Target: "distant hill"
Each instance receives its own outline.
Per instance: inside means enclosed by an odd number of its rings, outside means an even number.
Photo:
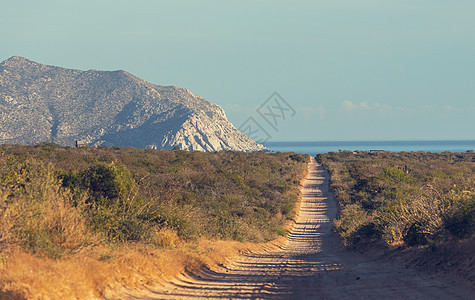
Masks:
[[[74,70],[40,64],[22,57],[15,56],[0,63],[0,143],[34,144],[47,141],[72,146],[76,140],[84,141],[90,145],[101,145],[143,148],[166,149],[180,148],[189,150],[210,151],[228,150],[243,151],[256,151],[266,149],[240,132],[228,121],[222,108],[192,93],[186,89],[172,86],[160,86],[149,83],[123,71]]]

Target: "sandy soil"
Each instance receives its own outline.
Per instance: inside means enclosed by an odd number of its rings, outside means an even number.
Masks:
[[[337,215],[336,203],[328,189],[328,173],[313,160],[309,165],[309,175],[304,183],[302,203],[297,221],[282,248],[260,253],[248,253],[217,269],[196,271],[191,274],[185,274],[171,282],[165,282],[141,295],[128,294],[128,298],[158,299],[332,299],[471,299],[474,291],[465,290],[446,281],[400,266],[358,255],[343,249],[335,233],[331,231],[332,220]]]

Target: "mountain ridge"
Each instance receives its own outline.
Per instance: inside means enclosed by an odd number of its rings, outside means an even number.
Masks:
[[[160,149],[170,149],[177,148],[189,150],[209,151],[230,150],[247,152],[265,150],[263,146],[250,139],[234,127],[227,119],[223,109],[186,89],[173,86],[160,86],[145,81],[123,70],[109,71],[88,70],[84,71],[40,64],[20,56],[14,56],[0,63],[0,143],[34,144],[41,142],[53,142],[64,145],[73,145],[76,140],[82,140],[91,145],[102,145]]]

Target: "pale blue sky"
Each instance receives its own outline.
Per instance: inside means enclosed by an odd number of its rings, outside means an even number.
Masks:
[[[368,0],[288,1],[254,0],[227,1],[93,0],[72,1],[64,0],[1,0],[0,19],[0,61],[18,54],[42,63],[80,69],[125,70],[154,84],[183,86],[194,93],[222,106],[233,123],[238,126],[251,116],[260,122],[255,109],[276,90],[297,112],[295,116],[280,123],[277,132],[263,124],[275,140],[385,140],[412,139],[475,139],[475,0]]]

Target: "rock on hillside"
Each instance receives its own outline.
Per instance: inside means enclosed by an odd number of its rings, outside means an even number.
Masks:
[[[13,57],[0,63],[0,143],[36,144],[42,142],[53,142],[64,145],[73,145],[76,140],[81,140],[91,145],[114,145],[128,147],[163,149],[172,149],[177,147],[188,150],[211,151],[227,150],[244,151],[257,151],[266,149],[240,132],[228,121],[222,108],[192,93],[186,89],[169,86],[158,86],[144,81],[124,71],[99,71],[95,70],[83,71],[39,64],[22,57]]]

